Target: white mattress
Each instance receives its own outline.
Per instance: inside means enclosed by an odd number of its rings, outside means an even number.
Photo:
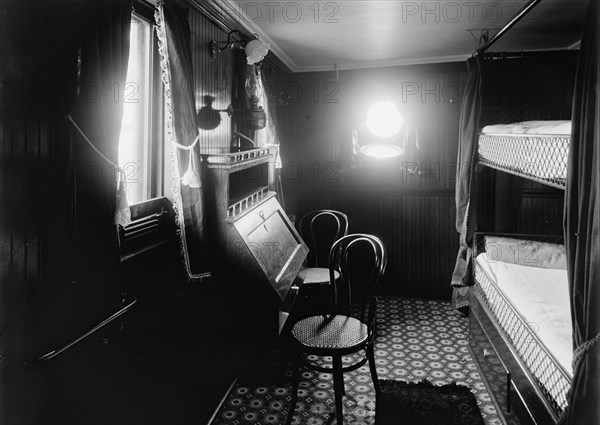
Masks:
[[[567,272],[561,269],[545,269],[497,261],[488,261],[486,254],[482,252],[475,261],[503,293],[542,342],[568,374],[572,377],[572,333]]]
[[[571,120],[554,120],[552,121],[526,121],[508,124],[498,124],[485,126],[480,132],[484,134],[530,134],[553,135],[570,135],[571,131]]]

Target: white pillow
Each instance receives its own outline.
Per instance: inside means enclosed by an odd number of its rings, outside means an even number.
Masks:
[[[562,269],[566,270],[566,251],[564,245],[542,242],[495,236],[485,236],[485,249],[488,260],[493,262],[498,261],[535,267],[554,269]]]

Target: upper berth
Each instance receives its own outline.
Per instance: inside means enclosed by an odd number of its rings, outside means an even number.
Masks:
[[[571,122],[564,120],[556,121],[526,121],[509,124],[499,124],[486,126],[481,130],[478,141],[478,163],[564,190],[566,184],[568,151],[571,129]]]

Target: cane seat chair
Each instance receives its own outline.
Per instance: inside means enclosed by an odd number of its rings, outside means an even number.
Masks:
[[[315,308],[319,309],[319,299],[327,304],[330,300],[323,300],[324,295],[332,293],[324,287],[330,284],[328,261],[329,252],[333,243],[348,233],[348,220],[347,215],[337,210],[322,209],[308,212],[299,220],[298,231],[307,245],[309,250],[305,266],[299,271],[298,276],[303,281],[301,292],[302,298],[310,300]],[[310,303],[306,310],[311,311]],[[340,276],[336,270],[336,279]]]
[[[290,332],[294,344],[296,348],[293,362],[292,379],[293,388],[291,405],[285,424],[290,424],[293,418],[297,400],[299,368],[303,365],[320,372],[333,374],[337,425],[343,425],[342,398],[345,394],[343,373],[358,369],[368,361],[374,386],[378,395],[380,391],[377,376],[374,356],[376,289],[386,268],[387,258],[384,246],[380,239],[372,235],[364,234],[351,234],[341,238],[331,247],[329,259],[329,273],[336,313],[310,316],[296,322]],[[350,365],[343,365],[342,357],[363,351],[363,356]],[[351,315],[350,301],[352,300],[352,292],[360,293],[355,314]],[[331,366],[313,360],[313,356],[322,357],[332,357]],[[335,279],[335,271],[340,273],[339,279]],[[358,282],[357,277],[363,278]],[[341,297],[344,292],[346,296]]]

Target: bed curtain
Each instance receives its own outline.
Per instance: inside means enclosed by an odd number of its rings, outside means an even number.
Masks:
[[[156,13],[157,28],[165,93],[165,103],[167,111],[167,132],[170,145],[172,168],[173,200],[180,239],[180,245],[187,274],[192,279],[209,275],[208,266],[209,262],[207,250],[201,166],[198,141],[199,135],[195,98],[194,79],[190,41],[190,29],[187,18],[189,9],[174,2],[158,2]]]
[[[565,195],[564,229],[568,263],[567,267],[570,290],[571,311],[573,326],[574,370],[568,406],[560,420],[560,425],[600,424],[600,342],[600,276],[598,269],[600,251],[599,240],[599,174],[599,98],[598,27],[600,23],[599,7],[597,1],[590,1],[587,17],[581,44],[573,103],[572,124],[567,183]]]
[[[455,308],[460,308],[468,305],[468,279],[471,260],[470,244],[475,230],[475,217],[470,212],[470,207],[475,203],[475,191],[471,189],[475,174],[475,159],[481,107],[482,89],[482,61],[479,55],[467,60],[469,74],[462,100],[459,129],[455,201],[456,205],[456,228],[460,235],[460,244],[452,279],[453,292],[452,303]]]

